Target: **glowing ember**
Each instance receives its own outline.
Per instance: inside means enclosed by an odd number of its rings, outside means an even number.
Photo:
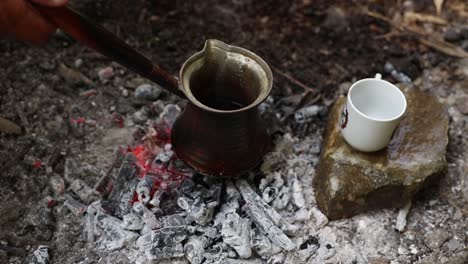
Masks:
[[[121,153],[125,155],[129,153],[133,154],[135,160],[132,164],[136,169],[136,175],[140,180],[138,185],[131,198],[131,203],[140,202],[151,207],[151,201],[156,191],[160,189],[165,190],[179,186],[183,180],[192,176],[192,171],[186,167],[181,160],[179,160],[171,149],[170,138],[171,126],[164,121],[160,121],[152,128],[148,132],[142,139],[141,144],[133,147],[130,146]]]
[[[42,168],[43,164],[42,164],[41,160],[38,160],[38,159],[34,161],[32,165],[33,167],[38,168]]]
[[[70,121],[72,124],[83,124],[87,121],[86,120],[84,117],[80,117],[75,119],[73,118],[71,118]]]

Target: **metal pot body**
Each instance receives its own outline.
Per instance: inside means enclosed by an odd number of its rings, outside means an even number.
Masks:
[[[180,75],[180,82],[182,90],[189,101],[184,111],[173,126],[171,139],[173,147],[177,155],[189,165],[202,174],[231,176],[239,174],[256,166],[262,159],[270,142],[265,125],[261,119],[258,110],[258,105],[264,101],[271,92],[272,82],[272,74],[270,68],[260,57],[245,49],[229,45],[217,40],[208,40],[203,50],[189,58],[182,67]]]

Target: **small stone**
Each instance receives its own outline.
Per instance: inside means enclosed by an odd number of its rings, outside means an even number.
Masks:
[[[148,81],[147,80],[143,78],[139,77],[135,77],[125,82],[125,87],[126,87],[133,90],[137,88],[139,86]]]
[[[148,119],[148,113],[146,109],[147,108],[143,108],[133,114],[133,121],[137,124],[143,125]]]
[[[114,75],[114,69],[111,67],[105,67],[107,68],[100,69],[98,72],[98,76],[101,82],[105,83],[111,79]]]
[[[352,216],[369,210],[388,207],[400,207],[404,205],[422,188],[435,179],[446,165],[445,154],[448,141],[448,116],[444,108],[434,96],[420,91],[415,88],[406,88],[402,90],[406,95],[408,103],[407,111],[395,132],[387,148],[378,152],[366,153],[354,150],[343,139],[338,124],[339,116],[346,100],[344,97],[338,100],[330,112],[327,134],[322,149],[322,154],[314,182],[317,203],[320,210],[332,220]]]
[[[446,243],[447,247],[450,252],[456,252],[460,250],[463,246],[461,242],[457,239],[455,238],[453,238]]]
[[[444,242],[449,238],[450,238],[450,234],[447,232],[443,230],[438,229],[434,231],[427,234],[424,240],[425,245],[430,248],[430,249],[435,250],[441,247]]]
[[[39,67],[45,70],[54,70],[56,66],[56,64],[52,61],[43,61],[39,63]]]
[[[149,84],[142,84],[136,88],[134,95],[136,99],[149,100],[156,100],[161,95],[162,91],[158,86]]]
[[[79,58],[75,60],[74,64],[75,68],[80,68],[83,64],[83,60],[80,58]]]
[[[127,89],[123,88],[121,92],[122,96],[124,97],[128,97],[129,95],[129,91]]]
[[[322,25],[324,28],[332,33],[337,34],[344,32],[348,26],[348,22],[346,13],[343,9],[337,6],[332,6],[326,10],[326,16],[325,20]]]
[[[461,37],[460,31],[454,28],[448,28],[444,33],[444,40],[451,42],[455,42],[461,39],[462,35]]]

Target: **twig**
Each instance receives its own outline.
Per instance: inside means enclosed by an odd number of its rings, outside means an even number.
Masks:
[[[400,31],[405,31],[414,35],[419,42],[429,47],[437,50],[448,55],[461,58],[468,58],[468,53],[461,48],[457,46],[439,39],[434,38],[427,34],[404,24],[398,24],[393,21],[389,18],[382,15],[378,13],[367,10],[364,10],[364,13],[369,16],[386,22],[396,29]]]
[[[288,80],[292,83],[302,88],[307,91],[314,92],[312,93],[317,93],[317,90],[313,88],[309,87],[303,83],[293,77],[287,73],[283,72],[277,68],[273,66],[270,66],[275,72]]]
[[[20,118],[22,124],[25,129],[26,133],[29,134],[31,129],[27,118],[23,110],[19,105],[20,104],[15,104],[15,109],[17,113]]]

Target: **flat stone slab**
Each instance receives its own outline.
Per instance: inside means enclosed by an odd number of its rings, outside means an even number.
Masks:
[[[401,90],[406,94],[408,104],[407,111],[395,132],[388,147],[378,152],[366,153],[352,149],[343,138],[338,124],[341,111],[346,101],[344,97],[338,99],[332,108],[330,112],[323,148],[316,176],[314,182],[317,203],[320,209],[332,220],[348,217],[370,210],[389,207],[401,207],[406,203],[422,188],[437,177],[446,165],[445,153],[448,142],[448,130],[449,118],[447,112],[434,96],[420,91],[414,88],[405,88]]]

